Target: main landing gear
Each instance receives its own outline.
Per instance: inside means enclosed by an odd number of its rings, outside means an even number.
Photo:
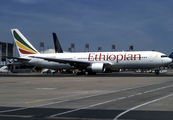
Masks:
[[[77,72],[77,75],[96,75],[96,72],[89,72],[79,71],[81,72]]]
[[[159,75],[160,71],[159,73],[160,69],[156,69],[155,71],[155,75]]]
[[[77,75],[86,75],[86,73],[84,72],[77,72]]]

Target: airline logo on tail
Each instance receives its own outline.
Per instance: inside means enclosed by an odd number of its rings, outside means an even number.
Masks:
[[[18,50],[21,56],[22,53],[23,54],[27,55],[28,54],[38,54],[39,53],[29,42],[17,29],[12,29],[12,33],[15,40],[15,42],[18,48]]]
[[[173,59],[173,51],[169,56],[169,58]]]

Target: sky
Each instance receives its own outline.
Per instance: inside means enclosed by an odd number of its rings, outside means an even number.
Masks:
[[[71,43],[75,43],[75,52],[81,52],[85,51],[85,44],[89,44],[89,51],[98,51],[98,47],[102,47],[102,51],[108,52],[112,50],[112,45],[115,45],[117,51],[128,50],[130,45],[133,45],[135,51],[146,51],[155,50],[169,55],[173,50],[172,46],[173,42],[173,0],[167,0],[165,1],[161,0],[0,0],[0,42],[8,42],[13,43],[13,38],[10,29],[17,28],[31,43],[39,51],[40,42],[44,42],[45,49],[50,48],[54,48],[52,32],[56,33],[58,37],[62,47],[64,51],[68,51],[68,49],[71,45]]]

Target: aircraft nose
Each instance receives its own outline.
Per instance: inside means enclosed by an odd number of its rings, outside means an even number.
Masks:
[[[167,64],[168,64],[172,62],[173,62],[173,59],[169,58],[168,58],[163,61]]]
[[[168,62],[170,63],[173,62],[173,59],[169,58]]]

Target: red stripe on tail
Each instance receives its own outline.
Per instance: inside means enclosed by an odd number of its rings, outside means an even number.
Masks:
[[[34,53],[23,50],[19,48],[19,51],[23,54],[36,54]]]

